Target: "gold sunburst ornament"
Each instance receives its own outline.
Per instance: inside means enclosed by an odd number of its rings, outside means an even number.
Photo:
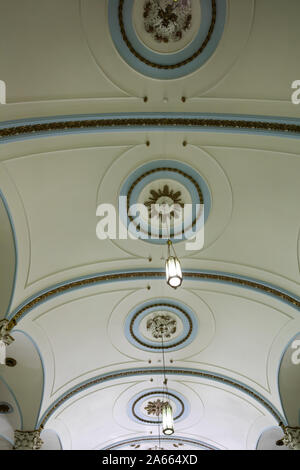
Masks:
[[[160,416],[162,413],[163,407],[168,403],[158,399],[154,401],[149,401],[145,407],[145,411],[147,411],[147,414],[150,415]]]
[[[184,205],[181,198],[181,192],[170,189],[168,185],[164,185],[163,189],[153,190],[149,191],[151,195],[146,202],[145,200],[145,205],[148,209],[150,218],[159,218],[164,224],[169,219],[178,219],[181,215],[182,209]]]

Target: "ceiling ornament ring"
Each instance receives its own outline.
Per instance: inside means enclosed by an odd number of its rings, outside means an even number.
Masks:
[[[150,320],[157,318],[157,315],[164,316],[170,314],[170,318],[176,321],[177,326],[177,330],[168,338],[164,335],[164,349],[175,351],[185,346],[193,340],[198,327],[196,317],[191,310],[180,304],[171,301],[165,302],[154,303],[150,301],[143,305],[138,307],[131,312],[127,318],[125,324],[125,336],[134,346],[154,352],[161,352],[162,348],[161,340],[152,337],[151,341],[151,335],[143,336],[142,325],[144,319],[146,329]],[[178,325],[180,321],[181,326]]]
[[[131,401],[130,406],[130,412],[132,415],[132,417],[140,422],[149,424],[156,425],[162,421],[157,417],[160,415],[155,415],[151,420],[151,413],[145,409],[149,417],[150,418],[144,417],[144,413],[142,414],[140,409],[138,409],[138,405],[142,402],[146,401],[151,404],[156,402],[151,402],[151,399],[158,397],[162,397],[166,394],[164,390],[153,390],[146,393],[140,394]],[[176,411],[175,409],[174,420],[178,421],[185,413],[186,409],[183,397],[178,396],[178,394],[172,391],[168,391],[168,398],[175,403]],[[150,404],[149,410],[151,406]]]
[[[163,182],[162,177],[173,179],[179,176],[183,178],[182,184],[184,188],[191,192],[194,188],[197,197],[191,199],[191,203],[201,205],[199,211],[186,223],[182,221],[182,225],[179,227],[174,226],[168,237],[172,238],[174,242],[180,241],[184,238],[186,232],[202,224],[201,217],[203,217],[203,203],[207,202],[205,218],[206,220],[209,212],[210,204],[208,200],[204,202],[204,196],[196,177],[199,181],[200,176],[191,168],[186,169],[195,174],[195,178],[182,169],[186,167],[178,168],[174,167],[178,162],[171,166],[172,161],[169,161],[170,166],[160,166],[161,162],[156,160],[155,167],[139,175],[131,184],[128,191],[121,190],[122,195],[127,195],[127,207],[126,209],[128,220],[136,225],[135,219],[130,214],[130,207],[135,200],[132,201],[132,195],[136,189],[142,182],[147,181],[147,178],[157,174],[157,180],[161,178],[163,190],[159,189],[158,191],[151,190],[152,199],[157,196],[159,199],[153,202],[150,198],[146,202],[142,201],[148,209],[150,208],[150,220],[154,219],[152,210],[155,206],[155,202],[159,202],[158,206],[162,209],[166,206],[170,207],[178,205],[183,207],[184,203],[180,200],[179,204],[173,195],[181,195],[180,191],[176,192],[169,190],[169,186]],[[145,240],[149,242],[154,242],[158,243],[158,239],[152,239],[153,227],[143,227],[144,224],[141,224],[141,232],[145,233],[147,237]],[[166,239],[161,227],[157,235],[161,239]],[[164,200],[167,199],[171,201],[171,205],[159,203],[160,199]],[[209,191],[202,177],[200,182],[205,188],[207,195]],[[171,218],[172,213],[161,216]],[[167,223],[163,221],[162,226],[166,227]],[[127,181],[123,184],[123,188],[127,186]],[[166,192],[166,188],[168,188],[167,196],[163,196]],[[192,187],[188,189],[186,182]],[[176,220],[176,214],[174,214],[174,223]],[[178,241],[175,235],[180,236]],[[146,164],[145,168],[150,166]],[[174,185],[177,182],[174,180]],[[123,207],[120,211],[123,212]],[[140,224],[140,220],[137,222]]]
[[[216,22],[217,12],[216,0],[211,0],[211,8],[212,10],[211,21],[208,32],[204,40],[198,49],[190,56],[183,60],[173,64],[160,64],[152,61],[141,55],[134,47],[130,41],[127,35],[123,17],[124,0],[119,0],[118,11],[118,15],[119,25],[123,41],[126,45],[130,51],[138,60],[151,67],[159,69],[170,70],[182,67],[188,64],[197,58],[204,50],[207,46],[211,38],[214,31]]]

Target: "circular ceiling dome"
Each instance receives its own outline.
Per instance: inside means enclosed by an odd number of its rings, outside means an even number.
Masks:
[[[135,346],[148,351],[161,353],[163,347],[170,352],[186,346],[192,342],[196,334],[198,327],[198,323],[195,314],[186,306],[176,301],[167,299],[159,300],[155,301],[149,301],[136,307],[128,316],[125,323],[125,333],[128,340]]]
[[[207,185],[203,178],[191,167],[183,163],[171,160],[157,160],[140,167],[129,176],[121,188],[119,210],[122,222],[133,235],[151,243],[157,243],[164,244],[169,237],[175,242],[190,238],[202,228],[209,214],[211,203],[210,193]],[[137,212],[137,204],[143,205],[145,210]]]
[[[156,425],[161,422],[161,407],[166,401],[166,396],[163,389],[153,389],[138,393],[129,402],[128,410],[129,416],[134,420],[143,423],[152,424]],[[189,405],[185,397],[177,391],[172,390],[168,390],[169,401],[172,407],[174,419],[174,421],[177,421],[184,417],[186,417],[189,411]]]
[[[108,3],[110,32],[116,48],[123,59],[135,70],[150,77],[164,79],[175,79],[191,73],[203,65],[214,52],[223,33],[226,15],[226,2],[222,0],[118,0]]]

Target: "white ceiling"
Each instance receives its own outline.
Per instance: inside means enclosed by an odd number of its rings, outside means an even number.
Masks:
[[[300,264],[299,176],[300,172],[298,134],[252,130],[241,132],[228,128],[155,127],[147,124],[138,130],[135,126],[103,128],[87,133],[78,128],[69,133],[63,130],[43,135],[28,133],[0,141],[0,255],[0,279],[1,317],[17,317],[18,323],[12,332],[15,340],[7,352],[18,361],[15,368],[0,366],[1,401],[12,404],[13,413],[0,416],[0,449],[12,445],[14,429],[31,430],[45,424],[45,448],[86,449],[149,447],[157,445],[157,426],[133,419],[130,402],[139,392],[161,389],[161,354],[132,345],[126,332],[126,321],[131,312],[146,302],[171,301],[190,309],[198,326],[192,341],[166,353],[170,389],[184,397],[186,414],[175,424],[177,441],[164,441],[165,448],[175,448],[174,443],[185,449],[253,449],[273,447],[280,418],[294,427],[299,425],[300,368],[292,368],[296,380],[292,388],[280,385],[292,372],[279,371],[283,353],[300,330],[299,302]],[[138,112],[141,119],[148,113],[182,113],[215,114],[219,117],[266,120],[278,117],[285,123],[292,117],[299,125],[300,107],[291,103],[291,83],[299,77],[297,61],[299,2],[272,0],[228,0],[225,28],[216,50],[200,69],[179,79],[163,80],[146,77],[128,65],[115,48],[108,25],[108,1],[88,0],[9,0],[0,0],[0,42],[5,45],[0,74],[7,87],[7,105],[0,105],[1,127],[16,126],[15,120],[24,119],[29,126],[45,116],[55,123],[59,116],[99,115],[115,112],[119,118]],[[201,251],[186,251],[184,241],[175,246],[185,272],[205,273],[204,277],[185,276],[182,287],[174,292],[161,278],[148,276],[147,271],[163,272],[166,247],[136,240],[99,240],[96,236],[96,207],[102,202],[118,205],[118,197],[125,181],[141,166],[160,160],[187,165],[205,181],[210,192],[211,206],[204,230],[206,243]],[[95,279],[110,272],[118,273],[116,279]],[[260,441],[260,437],[268,428],[277,429]],[[128,277],[128,271],[136,272],[136,277]]]

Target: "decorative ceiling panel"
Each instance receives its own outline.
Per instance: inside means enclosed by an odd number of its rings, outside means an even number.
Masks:
[[[13,446],[13,431],[41,433],[45,448],[82,449],[235,449],[278,448],[283,432],[278,425],[299,426],[299,390],[298,339],[300,328],[299,278],[300,274],[299,171],[300,107],[291,103],[292,82],[298,78],[297,60],[299,1],[256,0],[75,0],[30,1],[31,9],[22,0],[1,1],[0,42],[6,46],[1,58],[0,80],[5,82],[7,93],[0,105],[0,270],[1,318],[6,316],[14,341],[8,348],[8,359],[0,370],[0,449]],[[172,223],[172,239],[183,269],[183,286],[173,291],[165,282],[166,224]],[[165,397],[163,387],[167,382],[175,419],[175,436],[159,440],[157,434]],[[101,239],[101,204],[112,204],[116,223],[116,237]],[[200,246],[173,238],[194,229],[201,233]],[[183,222],[179,215],[183,204],[199,205]],[[141,227],[142,238],[123,237],[122,229],[129,221],[131,236]],[[142,203],[146,209],[137,223],[130,207]],[[164,385],[164,364],[168,378]],[[147,237],[152,230],[156,240]]]

